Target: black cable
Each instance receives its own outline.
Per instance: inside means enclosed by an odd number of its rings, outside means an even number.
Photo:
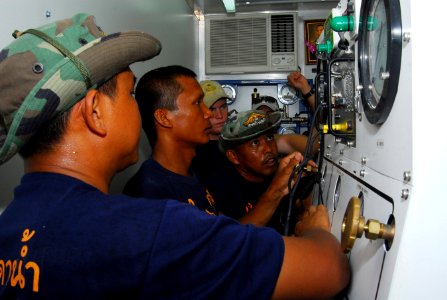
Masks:
[[[324,153],[324,149],[325,145],[324,140],[324,133],[321,132],[320,137],[320,145],[319,152],[317,160],[318,164],[318,172],[319,176],[318,181],[319,191],[318,204],[324,204],[323,201],[323,194],[321,186],[322,180],[322,169]]]
[[[293,205],[294,199],[294,195],[301,179],[303,170],[303,166],[305,166],[303,160],[303,163],[299,164],[298,167],[295,167],[290,177],[288,182],[289,194],[287,211],[286,218],[284,226],[284,234],[285,236],[289,236],[289,232],[290,222],[292,215]],[[298,171],[298,176],[296,177],[296,181],[293,187],[291,187],[292,182],[297,174],[297,169]]]
[[[307,142],[305,150],[303,154],[304,158],[302,162],[299,165],[295,166],[289,178],[288,183],[288,189],[289,193],[287,211],[284,228],[284,235],[287,236],[289,235],[290,219],[291,221],[295,193],[301,179],[304,168],[312,158],[311,155],[312,151],[316,138],[320,133],[313,134],[311,129]],[[320,106],[318,106],[315,111],[311,124],[312,129],[315,125],[316,121],[316,117],[320,109]],[[292,186],[292,182],[295,180],[293,187]]]

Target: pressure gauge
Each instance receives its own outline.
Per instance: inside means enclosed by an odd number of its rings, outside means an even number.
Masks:
[[[281,103],[285,105],[291,105],[297,102],[299,99],[297,91],[291,86],[288,84],[281,84],[279,85],[278,86],[278,98]]]
[[[233,86],[228,84],[223,84],[222,87],[227,95],[228,96],[227,100],[227,104],[230,105],[235,101],[236,97],[236,90]]]
[[[369,122],[373,124],[381,124],[385,122],[392,108],[397,92],[398,87],[401,63],[402,41],[402,24],[399,0],[367,0],[362,3],[360,18],[361,22],[359,30],[359,49],[358,54],[360,82],[362,86],[362,100],[364,111]]]

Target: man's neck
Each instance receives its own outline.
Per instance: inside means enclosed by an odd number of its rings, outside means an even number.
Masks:
[[[25,160],[25,173],[40,172],[44,172],[55,173],[69,176],[80,180],[90,185],[95,187],[104,193],[109,193],[109,186],[114,174],[113,170],[99,169],[96,164],[87,158],[83,159],[75,152],[72,152],[71,155],[63,155],[55,154],[43,155],[37,154],[32,157]]]
[[[156,161],[162,166],[166,169],[177,174],[185,176],[189,176],[191,172],[189,172],[191,164],[196,152],[194,147],[164,147],[156,143],[152,153],[152,158]]]

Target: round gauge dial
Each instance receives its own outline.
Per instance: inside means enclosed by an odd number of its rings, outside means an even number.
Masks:
[[[232,104],[235,100],[236,98],[236,89],[232,86],[227,84],[223,84],[222,87],[227,95],[228,96],[227,103],[228,105]]]
[[[368,21],[360,23],[359,36],[359,68],[360,82],[363,87],[362,92],[362,100],[365,113],[369,122],[373,124],[381,124],[385,122],[392,108],[397,92],[399,80],[401,62],[402,42],[402,25],[399,0],[367,0],[362,3],[360,19]]]
[[[291,86],[287,84],[283,84],[279,86],[278,91],[278,98],[281,103],[285,105],[291,105],[297,102],[299,99],[297,91]]]

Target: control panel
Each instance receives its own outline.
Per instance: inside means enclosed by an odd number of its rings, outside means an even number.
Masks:
[[[350,262],[353,280],[345,292],[344,299],[389,299],[392,287],[392,280],[396,275],[396,264],[402,254],[401,243],[408,206],[408,200],[413,191],[412,172],[412,145],[411,64],[411,41],[409,32],[404,32],[403,28],[409,27],[410,14],[408,9],[401,7],[399,0],[342,0],[331,12],[325,23],[324,32],[317,41],[318,70],[315,79],[317,105],[316,120],[322,138],[318,164],[321,171],[319,187],[313,190],[327,208],[330,217],[331,231],[339,240]]]

